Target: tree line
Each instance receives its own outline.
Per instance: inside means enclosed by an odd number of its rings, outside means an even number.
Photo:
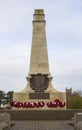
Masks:
[[[69,99],[67,105],[68,103],[68,109],[82,109],[82,91],[78,90],[76,91],[74,91],[71,95]]]
[[[2,103],[2,105],[8,104],[12,104],[11,103],[13,100],[13,91],[10,91],[6,93],[4,91],[0,90],[0,107]]]

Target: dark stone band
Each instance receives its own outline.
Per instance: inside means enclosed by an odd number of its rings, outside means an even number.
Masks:
[[[50,99],[50,93],[46,93],[42,92],[38,93],[40,92],[36,92],[34,93],[29,93],[29,99]]]

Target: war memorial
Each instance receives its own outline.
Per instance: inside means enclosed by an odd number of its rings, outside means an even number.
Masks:
[[[0,130],[82,130],[82,110],[68,110],[66,100],[67,102],[67,97],[66,93],[67,91],[70,96],[70,89],[66,89],[66,92],[61,92],[55,89],[52,84],[52,76],[49,69],[48,52],[47,47],[45,26],[46,24],[44,10],[42,9],[37,9],[34,11],[33,20],[33,26],[32,45],[31,50],[30,65],[29,72],[26,78],[27,80],[27,84],[25,88],[25,89],[20,92],[15,92],[13,95],[13,101],[11,104],[11,109],[9,110],[0,110]]]
[[[30,63],[30,67],[29,72],[26,78],[27,80],[27,84],[25,89],[20,92],[16,93],[13,94],[13,98],[12,109],[19,109],[23,110],[27,109],[34,109],[38,110],[41,109],[46,110],[51,109],[55,110],[56,109],[66,109],[66,93],[64,92],[57,91],[53,86],[51,80],[52,82],[52,76],[49,69],[48,52],[47,47],[46,32],[45,28],[46,24],[44,10],[40,9],[34,11],[33,20],[33,28],[32,41],[31,54]]]

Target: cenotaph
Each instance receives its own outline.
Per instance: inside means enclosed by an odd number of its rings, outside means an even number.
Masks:
[[[52,81],[52,77],[50,72],[49,70],[48,53],[47,48],[46,35],[45,26],[46,24],[44,10],[42,9],[37,9],[34,11],[33,20],[33,27],[32,44],[31,50],[30,67],[29,72],[26,78],[27,80],[27,84],[25,89],[20,92],[15,92],[13,95],[12,109],[25,110],[29,110],[31,109],[36,110],[43,109],[41,110],[46,110],[53,109],[51,110],[60,109],[66,109],[66,93],[64,92],[57,91],[53,86],[51,82]]]

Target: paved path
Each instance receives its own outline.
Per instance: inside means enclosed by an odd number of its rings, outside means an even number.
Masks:
[[[72,125],[69,125],[69,121],[17,121],[15,122],[15,121],[10,123],[14,124],[16,125],[12,125],[11,130],[74,130]]]

